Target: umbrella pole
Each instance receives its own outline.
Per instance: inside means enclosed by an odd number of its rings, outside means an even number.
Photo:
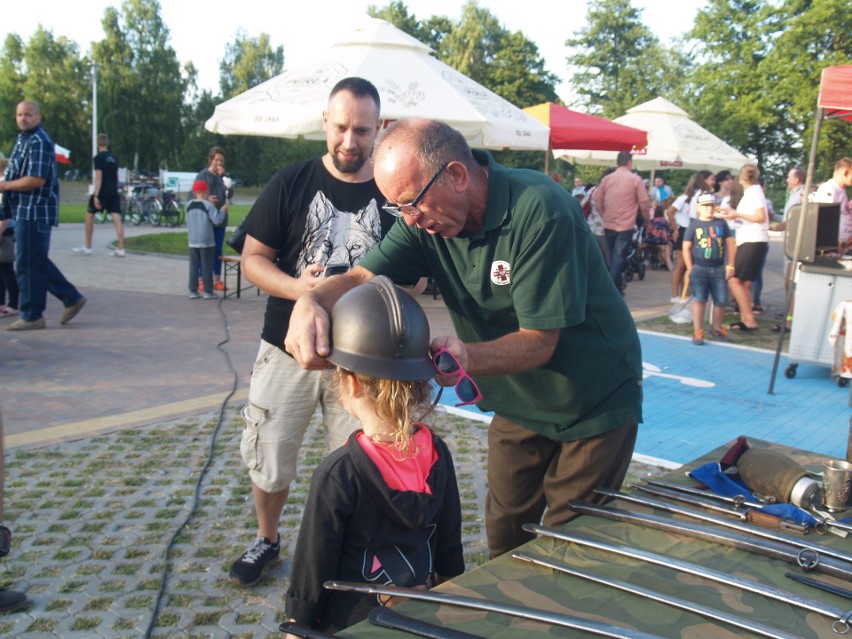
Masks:
[[[814,132],[807,172],[805,187],[802,193],[802,199],[797,227],[791,268],[786,275],[786,299],[784,316],[781,322],[778,340],[775,353],[768,394],[774,395],[774,387],[786,330],[787,320],[795,295],[795,275],[798,269],[798,264],[803,240],[805,219],[808,209],[808,199],[814,176],[818,142],[823,114],[823,108],[817,108]]]
[[[551,146],[549,141],[548,146],[548,148],[545,153],[545,168],[544,170],[545,174],[549,175],[549,159],[551,152]]]

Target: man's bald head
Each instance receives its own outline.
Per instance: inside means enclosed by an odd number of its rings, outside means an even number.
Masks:
[[[392,157],[396,162],[403,156],[409,155],[414,156],[423,174],[433,174],[443,165],[455,160],[472,169],[476,166],[471,150],[463,136],[456,130],[444,123],[433,120],[422,119],[398,120],[388,128],[379,145],[376,154],[376,166]]]
[[[17,105],[16,112],[16,123],[20,131],[27,132],[37,127],[41,121],[41,113],[39,105],[35,101],[26,100],[21,102]]]

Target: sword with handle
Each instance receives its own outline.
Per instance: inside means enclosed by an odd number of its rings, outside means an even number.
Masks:
[[[734,517],[738,519],[776,529],[788,531],[800,534],[808,534],[809,526],[804,523],[763,512],[752,508],[747,510],[729,508],[711,500],[672,490],[651,485],[639,485],[634,488],[649,494],[698,506],[706,510]]]
[[[774,586],[745,579],[672,557],[580,535],[567,529],[557,529],[534,524],[524,524],[523,529],[528,532],[607,552],[675,570],[726,585],[735,587],[776,600],[780,602],[822,615],[833,620],[832,628],[839,634],[849,633],[852,613],[816,600],[783,590]]]
[[[741,618],[697,603],[691,602],[618,580],[600,575],[554,560],[521,551],[514,553],[513,557],[583,579],[607,586],[677,608],[757,634],[774,639],[800,639],[799,635],[794,635],[755,622],[751,622]]]
[[[718,529],[648,514],[614,508],[607,508],[581,501],[572,500],[568,503],[574,511],[616,521],[634,524],[736,548],[798,565],[805,571],[816,570],[847,580],[852,580],[852,565],[829,558],[820,558],[819,554],[806,550],[796,551],[787,544],[758,539],[729,530]]]
[[[676,491],[725,502],[730,503],[736,508],[760,508],[769,505],[765,503],[749,501],[742,494],[730,497],[691,487],[683,486],[655,478],[640,478],[643,483]],[[816,506],[812,506],[812,513],[817,516],[818,522],[815,528],[816,532],[822,534],[825,528],[829,528],[835,531],[843,531],[840,536],[845,537],[847,533],[852,532],[852,525],[837,521],[820,511]]]
[[[375,625],[388,628],[400,630],[412,634],[433,639],[483,639],[481,636],[430,623],[401,614],[385,606],[380,605],[372,609],[368,615],[368,620]]]
[[[455,595],[434,591],[388,585],[383,586],[379,585],[332,580],[324,583],[326,589],[374,595],[381,594],[404,597],[413,599],[494,612],[584,631],[589,633],[614,639],[663,639],[659,636],[619,626],[559,613],[484,599]]]
[[[852,563],[852,555],[826,546],[791,537],[779,532],[775,532],[718,517],[658,500],[606,489],[595,489],[596,493],[677,514],[749,534],[796,547],[803,551],[816,555],[818,561],[820,556],[832,557],[848,563]]]

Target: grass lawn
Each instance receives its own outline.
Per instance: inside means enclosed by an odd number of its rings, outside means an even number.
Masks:
[[[81,223],[85,222],[86,208],[86,203],[60,203],[59,218],[61,223]],[[251,205],[242,205],[234,204],[229,206],[229,215],[228,226],[234,226],[238,225],[250,210]]]
[[[188,256],[188,236],[186,231],[173,231],[175,232],[155,233],[125,238],[125,247],[130,250],[148,253],[182,256]],[[239,255],[226,243],[223,247],[224,255]],[[224,237],[227,243],[230,232]]]
[[[775,318],[773,313],[769,311],[758,317],[759,328],[755,331],[746,333],[741,331],[730,330],[729,335],[733,344],[771,350],[776,350],[779,334],[771,329],[782,320]],[[664,317],[645,320],[637,323],[637,329],[688,337],[692,337],[692,323],[678,324],[671,321],[668,317]],[[725,318],[723,326],[739,321],[739,315],[734,313],[727,313]],[[710,342],[714,341],[709,334],[709,325],[705,323],[705,341]],[[785,331],[784,340],[784,352],[788,349],[789,331]]]

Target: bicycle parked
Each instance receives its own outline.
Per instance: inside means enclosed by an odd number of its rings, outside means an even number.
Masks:
[[[184,221],[184,211],[183,206],[173,190],[167,190],[162,193],[162,203],[161,220],[164,225],[172,227],[176,227],[182,225]]]
[[[162,203],[160,199],[159,190],[155,187],[143,183],[132,186],[131,195],[128,201],[128,216],[130,221],[133,225],[137,226],[147,221],[155,226],[159,226],[161,222],[162,207]]]

